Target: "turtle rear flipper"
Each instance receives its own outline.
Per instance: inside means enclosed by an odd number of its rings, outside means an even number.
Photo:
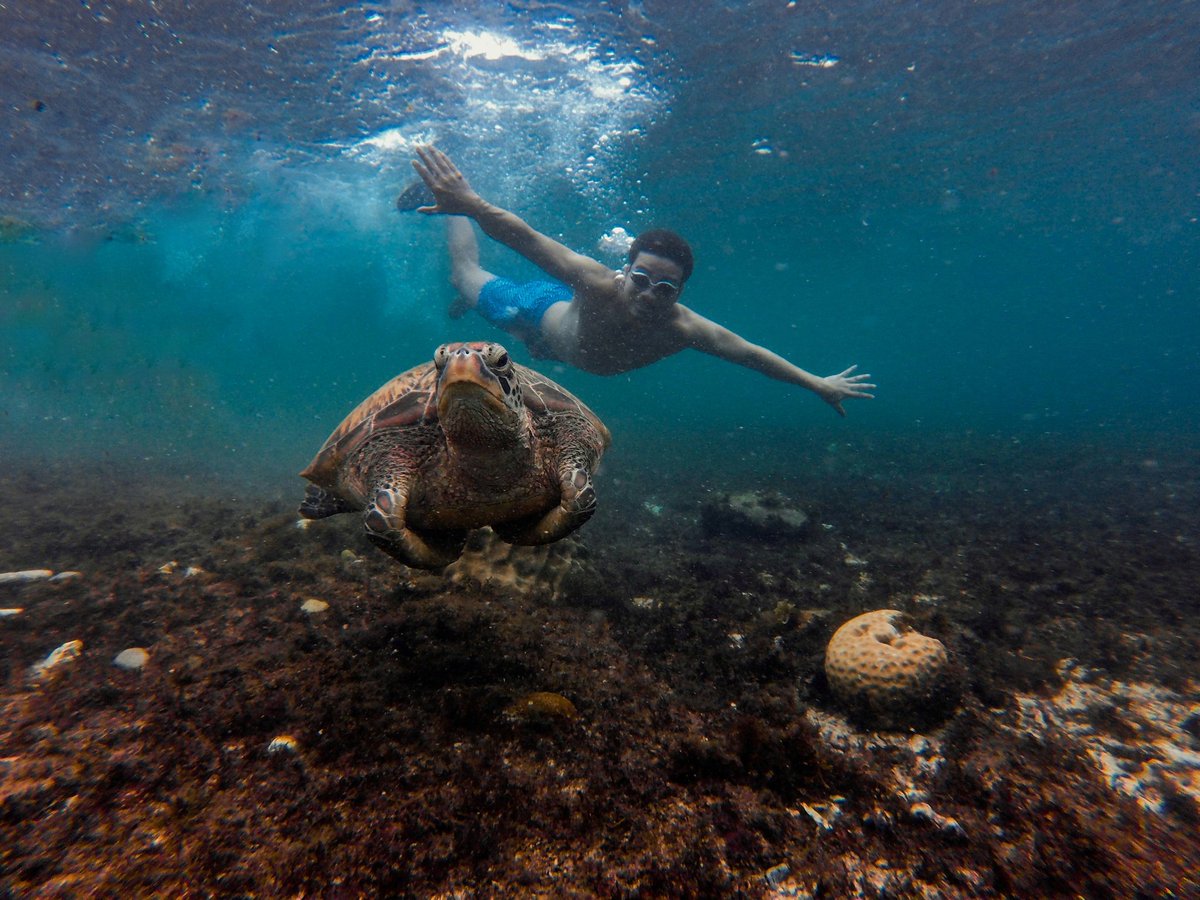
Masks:
[[[309,484],[306,490],[306,495],[298,510],[300,516],[306,519],[318,519],[342,513],[354,511],[354,507],[342,498],[316,486]]]

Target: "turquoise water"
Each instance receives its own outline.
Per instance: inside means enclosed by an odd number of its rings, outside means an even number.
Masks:
[[[477,4],[436,11],[411,5],[291,6],[287,19],[255,11],[56,2],[0,9],[0,67],[8,126],[0,137],[0,428],[6,453],[131,460],[191,471],[242,472],[284,488],[344,413],[387,378],[428,358],[439,342],[500,335],[475,317],[451,322],[442,222],[393,210],[392,199],[411,179],[412,144],[433,139],[454,155],[480,192],[584,253],[611,227],[671,226],[691,239],[698,261],[683,302],[820,375],[857,364],[879,384],[875,401],[850,401],[844,422],[808,393],[693,353],[614,379],[539,364],[599,411],[628,453],[651,452],[664,432],[689,448],[708,434],[743,430],[748,445],[770,442],[781,427],[800,440],[851,440],[877,433],[964,431],[1142,439],[1195,432],[1200,384],[1200,171],[1194,163],[1200,128],[1200,11],[1194,3],[921,5],[920,9],[864,2],[827,10],[780,2],[592,5]],[[507,250],[484,244],[484,265],[506,275],[535,274]]]
[[[1200,2],[1111,0],[950,3],[671,0],[428,2],[0,0],[0,576],[0,896],[311,896],[1195,896],[1200,703],[1197,527],[1200,397]],[[549,551],[473,546],[453,570],[428,574],[396,565],[368,542],[357,514],[296,527],[302,468],[358,401],[450,340],[503,339],[522,363],[529,354],[473,315],[452,322],[443,221],[394,209],[418,143],[449,151],[481,193],[574,249],[619,266],[600,246],[612,228],[674,227],[697,251],[684,303],[822,376],[856,364],[878,384],[877,399],[848,401],[844,420],[808,392],[693,352],[615,378],[534,362],[600,413],[615,440],[596,473],[597,514]],[[836,696],[823,669],[828,638],[853,615],[900,608],[955,661],[937,701],[959,698],[957,712],[919,734],[875,733]],[[485,240],[483,264],[511,278],[536,277],[530,264]],[[745,505],[808,518],[804,529],[747,523]],[[29,668],[79,641],[83,652],[44,680]],[[135,646],[150,656],[137,674],[111,662]],[[539,695],[561,722],[519,715]]]

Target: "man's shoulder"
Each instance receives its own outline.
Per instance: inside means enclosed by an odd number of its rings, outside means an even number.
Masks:
[[[579,270],[579,276],[574,285],[576,298],[583,300],[610,300],[616,295],[618,288],[616,277],[616,273],[589,258],[585,258],[595,266],[581,266]]]
[[[682,304],[676,304],[671,324],[680,334],[692,335],[704,333],[711,329],[720,327],[714,322]]]

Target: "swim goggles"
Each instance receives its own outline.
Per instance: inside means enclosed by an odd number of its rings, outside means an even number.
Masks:
[[[669,280],[653,281],[650,275],[639,269],[633,269],[629,274],[629,279],[640,292],[650,288],[656,296],[662,299],[674,298],[680,291],[680,286]]]

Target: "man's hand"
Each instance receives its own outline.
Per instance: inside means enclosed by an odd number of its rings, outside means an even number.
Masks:
[[[817,393],[842,416],[846,415],[841,402],[846,399],[871,399],[875,396],[868,392],[876,388],[875,384],[867,383],[866,379],[870,378],[869,374],[852,375],[858,366],[854,365],[838,374],[821,378]]]
[[[446,214],[471,215],[479,206],[482,201],[478,194],[472,189],[467,180],[447,155],[432,145],[422,145],[415,148],[419,159],[412,162],[414,169],[434,195],[435,205],[419,207],[417,211],[426,214]]]

